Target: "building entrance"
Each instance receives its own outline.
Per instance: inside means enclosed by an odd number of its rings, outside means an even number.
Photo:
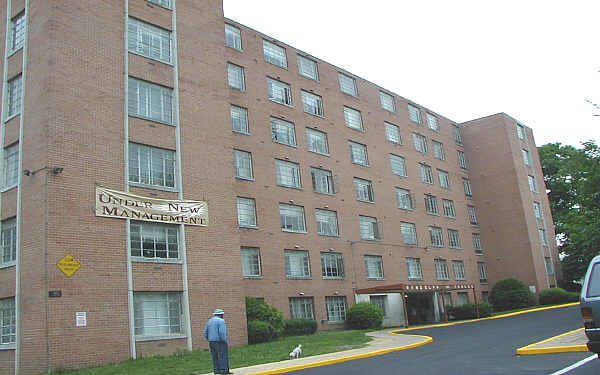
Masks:
[[[406,293],[406,308],[408,321],[409,325],[418,325],[430,323],[437,321],[435,311],[434,300],[435,296],[434,293],[429,292],[427,293]]]

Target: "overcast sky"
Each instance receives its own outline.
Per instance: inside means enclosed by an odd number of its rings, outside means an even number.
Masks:
[[[533,129],[537,146],[554,141],[581,147],[580,142],[593,139],[600,144],[600,115],[600,110],[587,103],[586,99],[600,104],[600,0],[544,1],[528,0],[480,1],[322,0],[224,0],[225,16],[368,80],[458,122],[462,122],[500,112],[505,112]]]

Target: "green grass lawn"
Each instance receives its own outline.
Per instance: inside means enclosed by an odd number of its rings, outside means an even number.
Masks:
[[[230,364],[232,369],[259,364],[288,360],[289,352],[299,344],[302,344],[302,357],[322,354],[363,347],[372,339],[364,334],[367,330],[344,330],[341,331],[320,332],[312,335],[284,337],[271,342],[230,348]],[[198,350],[190,352],[184,352],[168,357],[152,357],[126,361],[117,364],[74,371],[58,371],[51,374],[72,375],[78,374],[85,375],[166,375],[187,375],[208,373],[212,371],[212,360],[208,350]]]

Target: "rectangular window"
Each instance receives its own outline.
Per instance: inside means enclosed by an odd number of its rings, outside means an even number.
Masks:
[[[290,310],[290,314],[292,319],[305,319],[314,320],[314,314],[313,297],[289,297]]]
[[[421,265],[420,260],[419,258],[406,258],[407,260],[408,278],[410,280],[422,280],[423,278]]]
[[[392,172],[397,175],[405,177],[407,176],[405,163],[405,159],[403,157],[392,154],[390,154],[390,160]]]
[[[290,146],[296,146],[296,140],[294,124],[290,122],[275,118],[271,116],[270,121],[272,133],[272,138],[275,142]]]
[[[312,152],[324,155],[329,155],[328,145],[327,134],[323,132],[308,128],[306,130],[308,150]]]
[[[427,120],[427,122],[429,129],[439,132],[439,125],[437,117],[429,113],[426,114]]]
[[[436,276],[437,280],[449,280],[449,271],[447,265],[447,260],[437,259],[435,260]]]
[[[172,336],[184,334],[183,325],[183,318],[180,292],[134,292],[134,310],[135,336]]]
[[[173,151],[148,146],[134,143],[129,143],[129,182],[154,187],[160,187],[173,189],[176,187],[175,182],[175,176],[176,172],[175,165],[175,152]]]
[[[234,150],[234,159],[235,177],[242,179],[253,180],[252,156],[250,152],[239,150]]]
[[[322,117],[324,116],[323,103],[322,97],[308,92],[301,89],[301,95],[303,106],[303,111],[310,114]]]
[[[424,197],[426,212],[429,214],[435,215],[439,215],[437,200],[437,199],[434,195],[425,194]]]
[[[340,90],[344,93],[357,97],[355,96],[359,95],[357,93],[357,89],[355,79],[351,77],[345,75],[341,73],[338,73],[339,82],[340,86]]]
[[[311,272],[310,268],[309,255],[308,251],[302,250],[284,250],[285,257],[285,261],[286,277],[292,279],[307,279],[311,278]]]
[[[179,259],[179,255],[178,226],[169,224],[157,223],[152,223],[141,221],[130,221],[130,244],[132,257],[142,257],[148,259]]]
[[[538,229],[539,238],[541,245],[546,247],[549,245],[548,242],[545,229],[539,228]]]
[[[414,133],[413,134],[414,145],[416,150],[417,151],[423,153],[427,153],[427,141],[426,137],[420,134]]]
[[[517,123],[516,125],[517,127],[517,134],[519,139],[525,140],[525,129],[523,125]]]
[[[286,83],[270,78],[268,78],[268,92],[270,100],[284,105],[291,106],[292,104],[292,100],[291,87]]]
[[[25,12],[21,12],[20,14],[15,17],[11,20],[10,29],[10,51],[11,53],[20,49],[23,47],[25,34]]]
[[[402,222],[401,225],[401,231],[404,244],[409,245],[417,245],[417,237],[416,228],[414,223],[410,223]]]
[[[386,139],[391,142],[397,144],[402,144],[402,140],[400,134],[399,127],[393,124],[384,121],[386,134]]]
[[[8,345],[16,343],[16,321],[15,298],[13,297],[6,298],[0,299],[0,345]]]
[[[304,211],[304,207],[286,204],[279,204],[281,223],[282,231],[289,232],[305,233],[306,231]]]
[[[453,306],[452,297],[450,292],[443,292],[442,295],[443,302],[445,307],[451,307]]]
[[[374,196],[373,189],[371,181],[358,178],[354,178],[355,192],[356,190],[357,200],[367,202],[374,202]]]
[[[465,195],[468,198],[472,198],[473,196],[471,188],[470,180],[466,178],[463,178],[463,184]]]
[[[530,166],[530,159],[528,150],[522,149],[522,155],[524,163],[526,166]]]
[[[412,210],[414,209],[413,200],[410,191],[405,189],[400,188],[396,188],[396,193],[398,204],[398,208],[406,210]]]
[[[440,160],[445,160],[445,152],[442,143],[436,141],[432,141],[433,145],[434,153],[434,157]]]
[[[341,322],[345,321],[346,317],[346,296],[326,296],[327,317],[329,322]]]
[[[338,253],[321,253],[322,273],[323,279],[344,279],[344,267],[343,258],[342,254]]]
[[[487,283],[487,273],[486,264],[483,262],[478,262],[478,268],[480,280],[480,283]]]
[[[287,187],[301,189],[300,169],[299,164],[275,159],[275,164],[277,180],[277,185]]]
[[[311,173],[313,188],[315,192],[326,194],[333,194],[335,193],[332,175],[331,171],[321,169],[317,168],[311,168]]]
[[[226,46],[240,51],[242,50],[242,45],[241,34],[240,29],[234,26],[229,24],[225,24],[225,28]]]
[[[286,53],[285,49],[270,42],[263,40],[263,45],[264,55],[265,61],[271,64],[287,69],[287,60]]]
[[[383,261],[381,256],[368,256],[368,254],[365,258],[365,262],[367,277],[368,279],[383,280],[384,278],[383,265]]]
[[[376,218],[372,217],[364,216],[359,216],[360,225],[360,229],[361,239],[366,240],[380,240],[383,238],[380,234],[378,223]]]
[[[248,115],[247,109],[233,105],[231,105],[230,108],[232,124],[232,131],[245,134],[249,134]]]
[[[297,58],[299,74],[307,78],[317,81],[319,80],[317,64],[316,62],[300,55],[298,55]]]
[[[452,261],[453,267],[454,276],[455,280],[464,280],[466,279],[465,275],[464,262],[462,261]]]
[[[450,189],[450,184],[451,186],[450,180],[449,173],[444,171],[438,170],[438,176],[440,187],[446,189]]]
[[[260,256],[260,252],[259,248],[253,247],[241,247],[242,267],[243,277],[248,278],[253,278],[262,277]]]
[[[6,117],[9,118],[15,116],[21,112],[22,98],[22,77],[23,76],[19,75],[12,79],[7,82],[7,98]]]
[[[452,200],[442,199],[444,215],[445,217],[454,218],[456,217],[455,212],[455,206],[453,201]]]
[[[528,181],[529,187],[531,192],[537,192],[537,187],[536,183],[535,178],[534,176],[528,175]]]
[[[450,248],[454,248],[459,249],[462,247],[461,245],[459,233],[457,230],[449,229],[448,228],[449,246]]]
[[[534,201],[533,204],[535,217],[538,219],[543,219],[543,216],[541,204],[538,202]]]
[[[463,169],[467,169],[467,165],[465,155],[463,151],[457,151],[458,157],[458,161],[459,167]]]
[[[470,303],[469,302],[468,292],[458,292],[457,295],[457,305],[460,306]]]
[[[412,121],[416,123],[421,124],[422,122],[421,114],[420,110],[416,107],[409,104],[408,103],[409,119]]]
[[[344,114],[346,125],[347,127],[358,130],[363,131],[362,116],[360,111],[347,107],[344,106]]]
[[[151,3],[153,3],[168,9],[172,9],[171,0],[146,0],[149,1]]]
[[[19,147],[18,143],[16,143],[4,149],[4,175],[3,188],[6,189],[11,188],[17,185],[18,181],[19,171]]]
[[[349,140],[349,144],[350,150],[352,163],[364,166],[368,166],[369,164],[368,162],[367,147],[364,145],[350,141]]]
[[[551,257],[545,257],[545,263],[546,273],[549,275],[554,275],[554,269],[553,262]]]
[[[255,203],[255,199],[251,198],[237,197],[238,224],[240,227],[257,228],[257,219]]]
[[[234,64],[228,63],[228,83],[230,88],[236,89],[240,91],[245,91],[245,79],[244,68],[240,66]]]
[[[394,97],[391,95],[380,91],[380,97],[381,107],[386,110],[390,112],[395,112],[395,104]]]
[[[139,20],[132,18],[128,18],[128,50],[139,54],[146,57],[168,63],[172,63],[171,52],[171,32]]]
[[[16,260],[16,250],[17,246],[16,233],[16,221],[15,217],[10,219],[4,220],[0,223],[2,252],[1,264],[5,264],[13,262]]]
[[[380,308],[382,312],[384,317],[387,316],[387,296],[385,295],[372,295],[369,297],[371,305],[372,304],[376,305]]]
[[[477,254],[483,254],[483,252],[481,242],[481,238],[479,233],[473,233],[472,235],[473,243],[476,255]]]
[[[444,247],[443,233],[442,232],[441,228],[437,227],[429,227],[429,230],[431,242],[431,246],[434,247]]]
[[[467,206],[469,219],[469,223],[472,225],[478,225],[478,220],[476,214],[476,210],[474,206]]]
[[[431,167],[428,165],[424,164],[420,164],[420,170],[422,182],[429,184],[433,184],[434,180]]]
[[[453,132],[456,144],[462,146],[463,144],[462,138],[459,127],[455,125],[453,125]]]
[[[128,81],[128,107],[129,115],[169,124],[173,124],[173,90],[169,88],[138,80],[130,77]]]
[[[339,236],[337,215],[335,211],[320,209],[316,209],[316,213],[317,231],[319,235],[328,236]]]

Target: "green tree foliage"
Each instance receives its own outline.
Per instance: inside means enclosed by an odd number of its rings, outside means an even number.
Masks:
[[[258,298],[246,297],[246,312],[247,316],[249,341],[253,343],[256,342],[263,342],[263,340],[269,341],[280,336],[284,328],[284,324],[283,313],[267,303],[263,300]]]
[[[510,278],[497,282],[492,288],[489,299],[495,311],[499,312],[526,307],[534,305],[535,301],[533,293],[520,281],[515,279]]]
[[[600,148],[593,141],[583,142],[581,149],[558,143],[547,144],[539,148],[539,152],[546,185],[550,191],[548,195],[559,241],[559,250],[564,257],[561,262],[563,277],[562,285],[568,289],[572,289],[572,282],[581,279],[584,275],[590,260],[600,253]]]
[[[383,321],[383,314],[381,308],[374,304],[362,302],[364,303],[358,303],[348,309],[346,316],[346,326],[351,329],[356,329],[379,328]]]

